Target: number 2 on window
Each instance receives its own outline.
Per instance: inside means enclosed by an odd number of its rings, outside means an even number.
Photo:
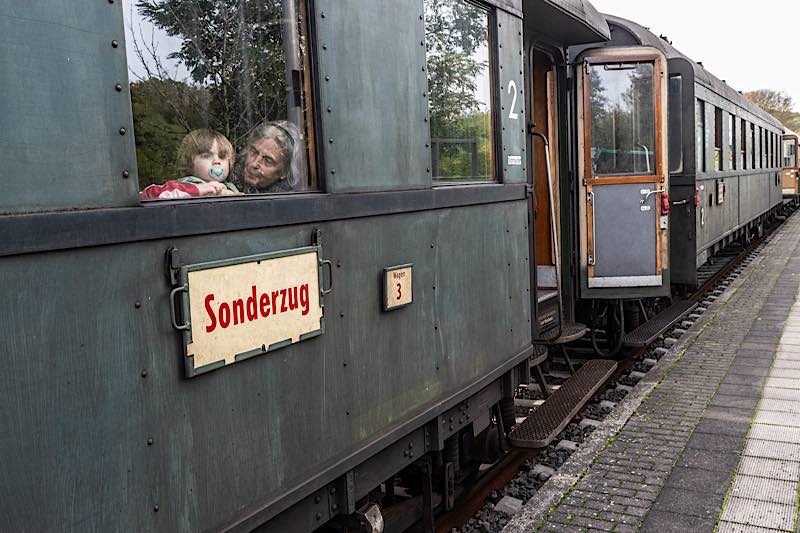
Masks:
[[[514,80],[510,80],[508,84],[508,94],[513,95],[512,103],[510,107],[509,119],[513,120],[517,120],[519,115],[515,111],[518,94],[516,84]]]

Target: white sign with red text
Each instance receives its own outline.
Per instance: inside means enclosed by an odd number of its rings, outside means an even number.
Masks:
[[[271,347],[298,342],[307,336],[321,330],[322,308],[320,298],[317,250],[308,252],[250,261],[241,263],[188,271],[188,303],[191,320],[191,341],[187,345],[187,356],[192,357],[194,369],[215,363],[230,364],[236,362],[237,356],[252,355],[269,351]]]
[[[388,311],[409,305],[413,302],[413,266],[409,264],[395,267],[391,267],[384,270],[384,310]]]

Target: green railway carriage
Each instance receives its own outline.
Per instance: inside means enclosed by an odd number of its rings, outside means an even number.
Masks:
[[[562,54],[567,45],[608,38],[606,25],[586,3],[566,1],[444,0],[80,1],[4,2],[0,8],[0,136],[6,193],[0,199],[0,259],[2,372],[0,522],[18,531],[187,531],[226,530],[308,531],[322,526],[371,530],[379,519],[397,529],[417,520],[429,528],[434,505],[452,505],[453,481],[496,455],[505,431],[500,405],[508,406],[514,386],[527,379],[537,306],[531,167],[527,67],[534,41]],[[196,170],[197,158],[211,161],[210,176],[178,172],[175,153],[185,148]],[[186,145],[189,132],[219,133],[210,146]],[[424,483],[409,483],[403,497],[392,495],[394,483],[413,474]],[[258,138],[261,125],[278,134]],[[561,89],[552,102],[566,102]]]

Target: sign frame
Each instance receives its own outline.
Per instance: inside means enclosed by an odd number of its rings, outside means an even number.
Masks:
[[[178,269],[178,285],[172,292],[180,291],[180,311],[185,324],[178,327],[182,333],[182,347],[186,378],[190,378],[279,349],[321,335],[325,332],[324,295],[331,291],[324,289],[322,267],[325,261],[321,259],[322,248],[318,245],[311,245],[298,248],[258,254],[234,258],[182,265]],[[226,364],[225,359],[197,367],[194,363],[194,357],[188,353],[188,346],[193,342],[192,331],[192,319],[190,310],[189,291],[189,273],[204,270],[249,263],[259,263],[264,261],[309,253],[316,253],[319,300],[319,305],[322,312],[319,321],[319,328],[301,335],[296,343],[293,343],[291,338],[252,349],[236,355],[233,363]]]
[[[413,263],[408,263],[389,267],[382,268],[382,303],[381,307],[384,312],[394,311],[408,306],[412,304],[414,295],[413,288]],[[388,275],[392,272],[405,269],[411,269],[411,300],[408,302],[403,304],[392,306],[387,306],[389,292],[390,290],[388,280]]]

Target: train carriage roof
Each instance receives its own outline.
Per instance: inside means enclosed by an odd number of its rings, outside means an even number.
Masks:
[[[610,31],[605,19],[589,2],[582,0],[524,0],[523,6],[526,31],[531,31],[549,36],[557,42],[566,45],[573,45],[610,40]]]
[[[740,92],[731,87],[725,82],[716,77],[699,64],[678,50],[663,38],[657,36],[644,27],[632,21],[611,15],[604,15],[609,25],[621,27],[632,35],[640,44],[653,47],[662,51],[668,59],[685,59],[692,67],[696,82],[714,92],[744,108],[765,121],[783,130],[785,129],[780,121],[743,96]]]

